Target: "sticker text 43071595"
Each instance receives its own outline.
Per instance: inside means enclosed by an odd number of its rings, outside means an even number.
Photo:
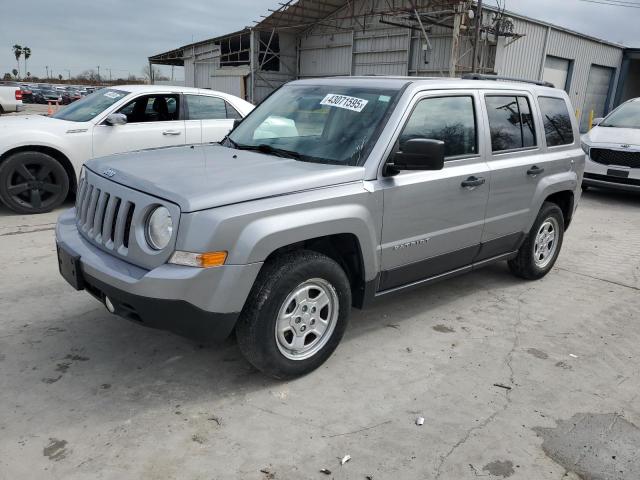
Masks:
[[[322,105],[331,106],[346,109],[353,111],[360,112],[364,109],[368,102],[368,100],[343,95],[333,94],[327,94],[324,98],[320,103]]]

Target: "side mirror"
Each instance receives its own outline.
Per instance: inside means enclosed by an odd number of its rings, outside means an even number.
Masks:
[[[601,117],[598,117],[593,119],[593,123],[592,126],[596,126],[600,124],[605,119]]]
[[[232,130],[232,131],[236,129],[238,125],[242,122],[242,119],[234,119]]]
[[[105,120],[105,124],[112,126],[123,125],[127,123],[127,116],[121,113],[112,113],[107,116]]]
[[[404,170],[441,170],[444,166],[445,148],[445,143],[440,140],[421,138],[413,138],[400,143],[399,151],[395,152],[392,157],[392,163],[387,164],[390,169],[397,172]]]

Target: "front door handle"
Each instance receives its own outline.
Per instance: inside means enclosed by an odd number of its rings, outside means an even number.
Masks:
[[[163,135],[168,136],[176,136],[181,134],[182,132],[179,130],[166,130],[162,132]]]
[[[468,189],[472,189],[485,183],[485,178],[481,177],[471,176],[464,180],[461,184],[461,186]]]
[[[534,177],[544,172],[544,168],[541,168],[534,165],[529,169],[527,171],[527,175],[533,176]]]

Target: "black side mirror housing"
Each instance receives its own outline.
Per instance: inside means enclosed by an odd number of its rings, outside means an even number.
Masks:
[[[445,143],[440,140],[421,138],[412,138],[400,143],[400,148],[392,155],[391,162],[387,164],[387,168],[388,174],[392,174],[397,173],[402,170],[440,170],[444,167],[445,147]]]

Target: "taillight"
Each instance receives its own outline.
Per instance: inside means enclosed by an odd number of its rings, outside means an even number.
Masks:
[[[15,93],[15,99],[19,101],[22,100],[22,91],[20,90],[16,90]]]

